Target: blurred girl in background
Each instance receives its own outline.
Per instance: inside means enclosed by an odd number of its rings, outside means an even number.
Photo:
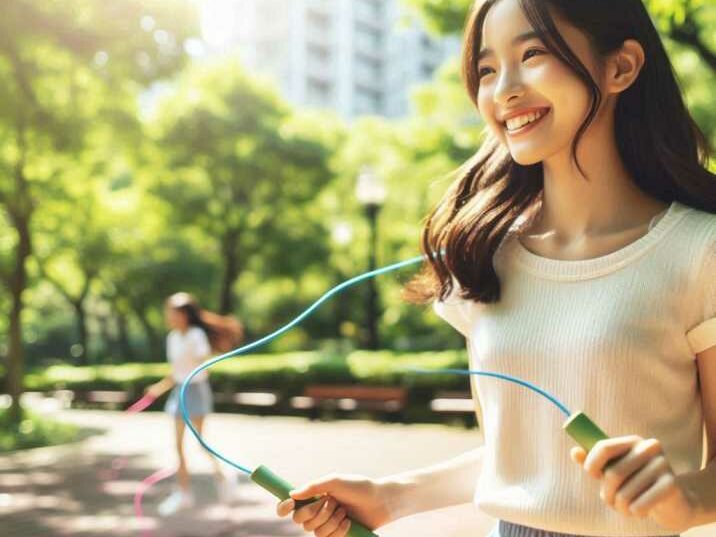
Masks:
[[[159,513],[163,516],[168,516],[184,508],[190,508],[195,504],[190,484],[190,475],[187,466],[183,443],[185,428],[179,403],[179,396],[182,384],[194,369],[215,354],[227,352],[236,347],[242,339],[243,331],[241,323],[233,317],[223,316],[201,309],[193,296],[183,291],[169,297],[165,304],[165,321],[170,330],[166,341],[167,358],[171,366],[171,374],[148,388],[146,392],[157,398],[171,390],[164,410],[175,418],[175,443],[178,460],[176,489],[159,505]],[[185,402],[192,424],[198,432],[202,434],[206,416],[213,411],[213,397],[206,370],[193,377],[185,393]],[[223,473],[217,460],[208,453],[214,470],[219,498],[226,503],[231,500],[233,486]]]

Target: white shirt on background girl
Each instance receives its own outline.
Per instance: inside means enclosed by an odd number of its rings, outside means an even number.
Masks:
[[[191,326],[185,333],[175,329],[169,332],[167,339],[167,356],[171,366],[173,378],[177,384],[182,383],[194,369],[211,356],[212,352],[208,338],[204,330],[196,326]],[[206,381],[208,377],[208,371],[204,370],[192,379],[191,383]]]

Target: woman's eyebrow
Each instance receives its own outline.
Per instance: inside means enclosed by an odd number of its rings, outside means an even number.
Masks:
[[[532,30],[533,31],[526,32],[515,37],[512,41],[513,46],[535,38],[540,39],[539,35],[536,31]],[[493,50],[489,48],[485,48],[480,51],[477,58],[478,61],[486,56],[493,54]]]

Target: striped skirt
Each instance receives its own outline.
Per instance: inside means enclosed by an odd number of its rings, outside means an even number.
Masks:
[[[200,381],[198,382],[189,384],[185,393],[185,402],[188,413],[190,417],[199,416],[205,416],[213,411],[213,395],[208,381]],[[172,390],[165,406],[165,411],[170,414],[178,418],[182,416],[179,401],[179,397],[182,385],[178,384]]]
[[[497,525],[489,535],[489,537],[584,537],[579,535],[560,533],[554,532],[527,527],[500,520]],[[677,534],[672,537],[679,537]]]

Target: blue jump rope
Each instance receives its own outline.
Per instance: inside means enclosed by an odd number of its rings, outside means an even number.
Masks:
[[[293,328],[307,318],[328,299],[350,287],[371,278],[423,262],[425,257],[419,256],[356,276],[336,286],[323,295],[292,321],[270,334],[256,341],[214,358],[195,368],[184,381],[181,387],[179,401],[182,417],[187,427],[202,446],[214,456],[229,465],[250,476],[253,481],[282,501],[290,497],[289,492],[295,488],[263,465],[253,470],[227,457],[209,445],[192,425],[186,405],[185,397],[187,388],[196,375],[223,361],[248,352],[272,341]],[[410,367],[409,370],[418,374],[427,374],[442,373],[468,376],[473,375],[492,377],[518,384],[542,395],[557,407],[567,418],[562,428],[588,452],[600,440],[608,438],[606,434],[589,418],[582,412],[573,413],[554,396],[527,381],[508,375],[495,372],[453,369],[428,370]],[[366,527],[352,520],[348,537],[379,537]],[[315,502],[318,498],[296,502],[296,508]]]

